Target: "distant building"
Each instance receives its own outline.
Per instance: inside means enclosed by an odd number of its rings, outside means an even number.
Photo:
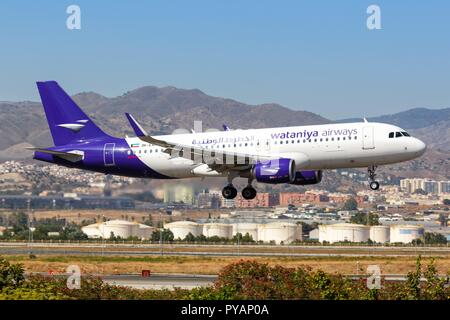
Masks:
[[[221,195],[217,193],[211,193],[206,189],[202,191],[202,192],[198,194],[197,199],[197,206],[200,208],[210,208],[217,209],[221,207],[222,199]]]
[[[30,209],[123,209],[135,209],[135,203],[133,199],[128,197],[113,197],[91,196],[79,196],[75,197],[71,196],[33,196],[11,195],[2,195],[0,198],[0,208],[17,209],[28,209],[28,205]]]
[[[258,193],[255,198],[251,200],[247,200],[243,198],[241,194],[237,194],[239,195],[235,198],[235,207],[240,208],[266,207],[271,207],[275,206],[279,204],[279,195],[277,194],[265,193]]]
[[[402,191],[410,193],[414,193],[416,190],[421,189],[425,191],[430,194],[438,195],[446,193],[450,193],[450,181],[436,181],[428,179],[415,178],[413,179],[404,179],[400,180],[400,186]]]
[[[283,207],[285,207],[291,204],[291,205],[300,206],[305,203],[314,203],[327,202],[329,201],[329,197],[325,194],[319,193],[305,192],[307,193],[280,193],[279,196],[279,205]]]
[[[166,183],[164,186],[164,203],[184,203],[192,206],[195,202],[195,193],[194,186],[189,184],[176,184]]]

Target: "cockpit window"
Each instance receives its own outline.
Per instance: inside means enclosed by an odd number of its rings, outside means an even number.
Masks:
[[[396,138],[399,137],[403,136],[402,135],[400,132],[396,132]]]
[[[389,138],[394,138],[394,132],[390,132],[389,134]]]
[[[410,134],[406,132],[400,132],[404,135],[402,136],[409,137],[410,137]]]

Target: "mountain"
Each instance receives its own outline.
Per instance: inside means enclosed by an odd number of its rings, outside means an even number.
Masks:
[[[366,118],[370,122],[378,122],[389,123],[407,129],[417,129],[431,126],[437,123],[450,120],[450,108],[438,109],[418,108],[414,108],[406,111],[401,112],[389,115],[381,115],[381,116]],[[336,122],[346,122],[361,121],[361,118],[352,118],[350,119],[340,120]]]

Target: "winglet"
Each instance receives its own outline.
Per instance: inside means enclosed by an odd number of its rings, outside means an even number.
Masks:
[[[127,113],[125,113],[126,116],[128,120],[136,135],[136,136],[140,137],[149,135],[146,132],[139,123],[135,120],[131,114]]]
[[[230,131],[230,129],[228,125],[224,124],[222,126],[224,131]]]

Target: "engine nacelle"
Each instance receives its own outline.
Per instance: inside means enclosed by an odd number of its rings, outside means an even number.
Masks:
[[[282,158],[259,163],[255,164],[252,172],[252,176],[259,182],[264,183],[276,184],[281,183],[292,183],[295,178],[295,160]]]
[[[295,173],[295,177],[293,182],[291,182],[291,184],[298,185],[308,185],[320,183],[322,179],[322,170],[318,170],[316,171],[312,170],[308,170],[306,171],[298,171]]]

